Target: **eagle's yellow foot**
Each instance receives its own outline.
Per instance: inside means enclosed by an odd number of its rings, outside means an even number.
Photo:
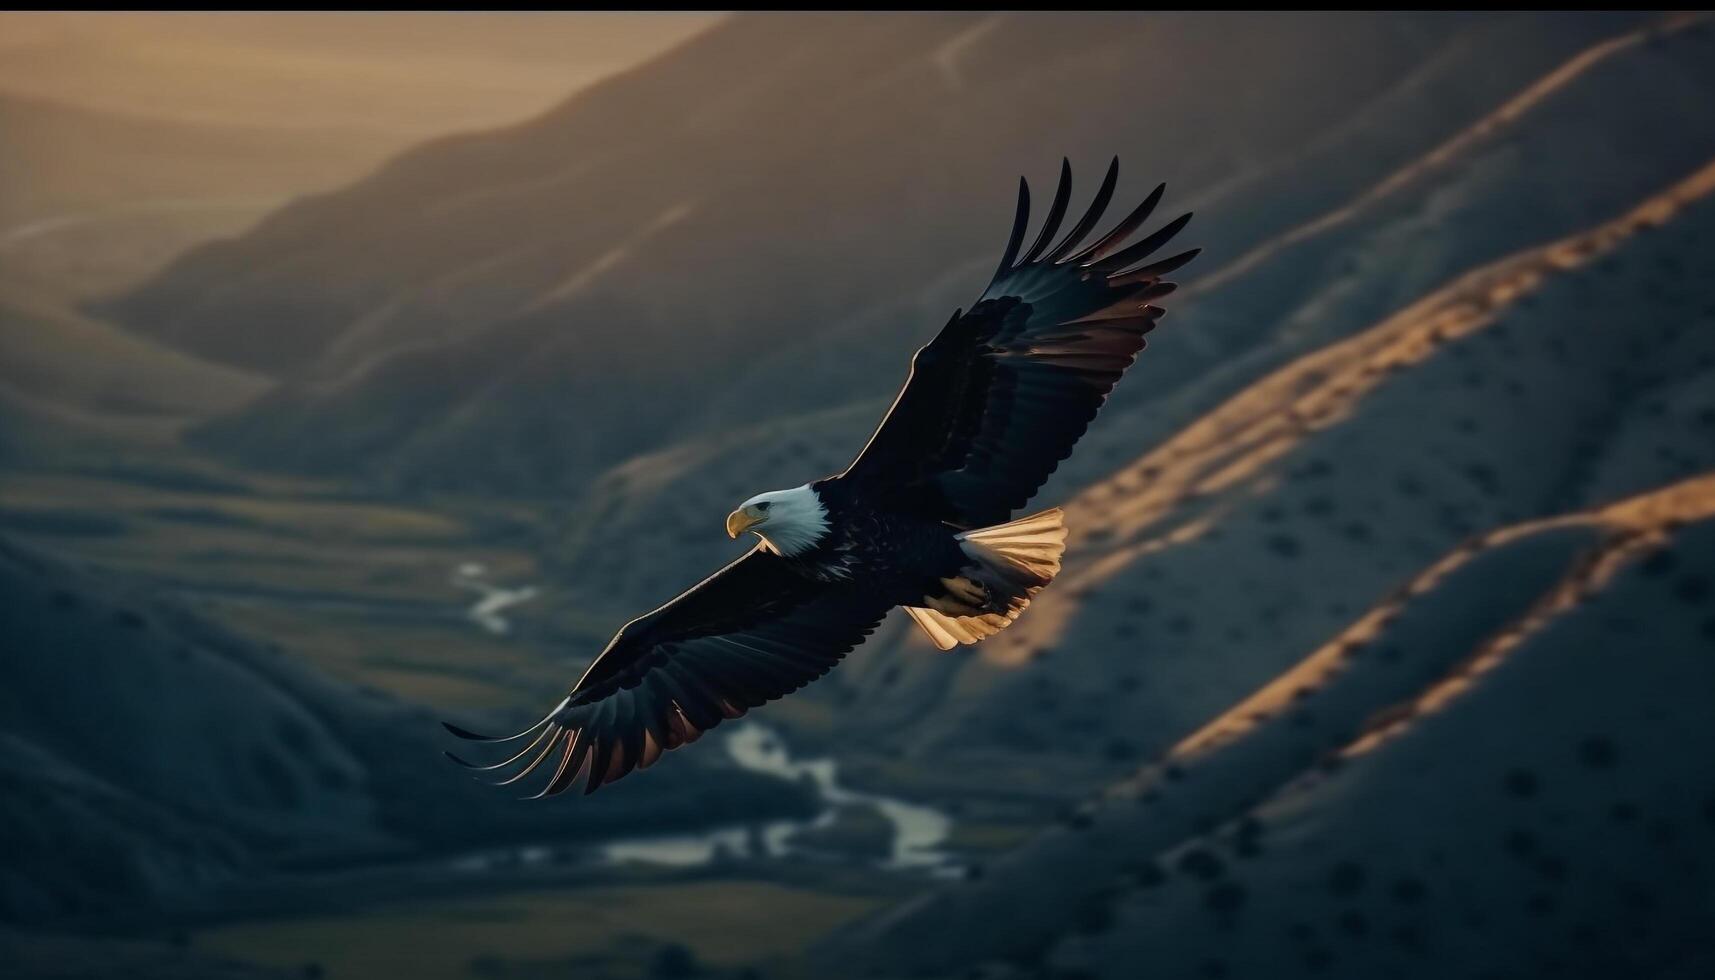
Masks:
[[[950,596],[968,605],[980,608],[986,607],[988,600],[987,590],[972,580],[961,577],[939,579],[950,595]]]

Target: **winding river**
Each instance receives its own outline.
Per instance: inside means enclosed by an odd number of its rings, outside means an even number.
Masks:
[[[845,811],[869,808],[887,824],[889,836],[886,853],[878,862],[883,868],[953,875],[961,869],[943,848],[953,827],[950,817],[935,808],[890,797],[858,792],[839,783],[837,761],[827,758],[794,759],[781,735],[755,722],[743,721],[715,737],[733,762],[744,770],[796,783],[810,783],[822,805],[814,818],[765,821],[722,826],[694,833],[614,839],[595,848],[598,859],[609,864],[639,863],[673,867],[697,867],[722,858],[783,858],[821,852],[801,840],[805,832],[833,827]],[[501,613],[538,596],[540,591],[532,586],[506,588],[489,581],[487,567],[470,561],[454,568],[451,582],[478,595],[463,612],[466,617],[492,634],[506,635],[511,625]],[[540,864],[561,860],[560,848],[537,845],[501,854],[470,855],[454,863],[463,871],[477,871],[503,863]]]
[[[465,611],[466,617],[492,634],[505,635],[510,632],[511,623],[500,614],[509,608],[538,597],[539,591],[534,585],[511,588],[498,586],[487,580],[488,570],[482,563],[466,562],[456,567],[450,579],[452,584],[476,593],[478,597]]]
[[[702,865],[723,856],[781,858],[800,852],[793,839],[801,832],[833,825],[843,808],[872,807],[891,827],[891,846],[881,866],[898,870],[917,869],[950,874],[958,872],[949,854],[942,850],[952,828],[952,820],[937,809],[888,797],[857,792],[840,785],[835,760],[824,758],[793,760],[781,736],[755,722],[743,722],[724,738],[724,748],[735,763],[746,770],[796,782],[808,779],[815,788],[824,808],[810,820],[781,820],[723,827],[697,833],[616,840],[599,849],[603,860],[616,863],[630,861],[681,867]]]

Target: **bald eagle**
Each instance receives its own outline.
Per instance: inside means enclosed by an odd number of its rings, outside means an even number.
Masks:
[[[867,444],[844,472],[797,487],[761,493],[745,501],[725,519],[728,535],[754,534],[759,541],[748,552],[668,603],[622,626],[561,703],[533,726],[505,738],[479,736],[449,723],[453,735],[478,741],[526,743],[501,762],[468,768],[492,771],[519,767],[500,783],[513,784],[549,762],[549,779],[534,799],[562,792],[583,776],[585,794],[643,768],[722,722],[794,691],[826,673],[875,629],[890,609],[901,605],[937,648],[946,650],[993,635],[1013,623],[1059,570],[1066,533],[1059,508],[1013,519],[1073,448],[1164,312],[1155,303],[1175,288],[1161,278],[1191,260],[1198,249],[1142,265],[1189,222],[1189,213],[1128,244],[1163,196],[1162,185],[1107,233],[1080,248],[1103,214],[1118,181],[1116,158],[1083,217],[1056,242],[1071,194],[1071,168],[1065,161],[1043,226],[1026,250],[1030,189],[1021,179],[1011,236],[990,285],[968,312],[956,311],[937,336],[915,353],[906,382]]]

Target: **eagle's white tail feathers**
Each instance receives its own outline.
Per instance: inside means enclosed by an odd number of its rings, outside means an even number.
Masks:
[[[933,607],[906,607],[907,612],[941,650],[975,643],[1004,629],[1018,618],[1034,596],[1059,573],[1067,533],[1062,509],[1054,508],[1004,524],[963,532],[955,537],[974,564],[962,570],[960,578],[947,580],[949,598],[933,602]],[[964,598],[974,590],[987,597],[986,609],[973,606]]]
[[[964,532],[955,537],[962,542],[970,542],[992,551],[1040,578],[1044,586],[1059,572],[1067,533],[1061,508],[1052,508],[1008,523]]]
[[[973,643],[980,639],[964,629],[956,619],[926,608],[908,606],[903,608],[921,628],[935,646],[941,650],[950,650],[964,643]]]

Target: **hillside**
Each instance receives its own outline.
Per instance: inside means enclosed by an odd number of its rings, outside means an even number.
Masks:
[[[982,976],[1132,976],[1139,961],[1168,976],[1449,976],[1493,969],[1511,975],[1691,977],[1710,967],[1707,953],[1694,942],[1715,901],[1705,855],[1715,810],[1708,753],[1687,750],[1715,740],[1707,713],[1673,694],[1712,683],[1709,581],[1715,570],[1715,478],[1705,476],[1594,511],[1491,534],[1450,556],[1401,593],[1137,775],[983,873],[876,919],[830,943],[821,955],[843,975],[933,975],[993,960]]]
[[[254,860],[253,848],[266,836],[285,849],[317,849],[325,839],[344,839],[375,821],[361,765],[315,712],[276,685],[161,622],[158,613],[132,595],[108,594],[90,579],[9,545],[0,559],[6,640],[4,707],[6,837],[13,843],[4,867],[6,918],[47,918],[88,912],[143,897],[172,901],[232,877]]]
[[[282,128],[256,124],[191,122],[96,110],[73,104],[0,91],[0,127],[8,136],[0,147],[0,254],[13,278],[25,271],[92,292],[129,286],[193,244],[242,232],[263,215],[300,195],[338,186],[374,168],[404,142],[398,135],[355,128]]]
[[[1203,205],[1213,217],[1197,233],[1212,255],[1234,256],[1314,216],[1416,158],[1555,65],[1637,18],[1633,15],[1149,15],[1054,19],[1017,15],[739,17],[521,127],[432,143],[343,192],[281,211],[243,239],[200,249],[105,308],[129,327],[201,354],[293,379],[253,409],[206,429],[205,444],[257,463],[355,475],[398,486],[471,486],[530,494],[576,488],[635,453],[823,407],[831,389],[844,401],[881,401],[897,382],[906,351],[976,290],[998,247],[1018,171],[1042,174],[1065,152],[1090,176],[1115,152],[1125,160],[1124,196],[1165,178],[1176,202]],[[567,391],[578,392],[579,425],[565,425]],[[1066,92],[1138,94],[1136,98],[1065,99]]]
[[[192,245],[241,233],[263,215],[297,198],[357,180],[391,154],[438,135],[525,119],[582,87],[655,54],[718,19],[718,15],[479,13],[168,13],[9,11],[0,14],[0,264],[14,273],[25,269],[74,286],[85,297],[131,287]]]
[[[963,884],[938,891],[829,944],[832,960],[931,972],[990,958],[1121,977],[1142,957],[1172,975],[1306,974],[1440,976],[1486,966],[1506,933],[1504,968],[1575,975],[1695,975],[1701,961],[1680,961],[1711,895],[1706,872],[1683,867],[1705,832],[1706,753],[1682,751],[1715,735],[1676,692],[1706,684],[1715,469],[1715,364],[1713,162],[1601,225],[1475,270],[1368,329],[1273,372],[1080,497],[1071,509],[1076,569],[984,660],[926,664],[920,649],[869,663],[879,690],[856,702],[884,740],[890,702],[933,721],[913,726],[897,749],[974,787],[1023,768],[1087,789],[1099,801]],[[1161,760],[1102,793],[1098,773],[1131,760]],[[1360,912],[1351,903],[1362,889],[1394,895]]]
[[[272,383],[264,377],[174,350],[74,310],[74,287],[18,266],[35,264],[45,256],[37,252],[0,272],[0,415],[0,467],[27,467],[112,458],[115,453],[157,453],[171,446],[185,426],[234,409],[257,396]],[[78,255],[78,266],[88,260],[109,269],[114,264],[85,252]],[[126,244],[121,266],[139,253]]]
[[[1709,33],[1693,24],[1660,36],[1630,31],[1569,59],[1541,83],[1535,80],[1426,157],[1362,189],[1310,221],[1231,261],[1172,296],[1170,315],[1082,444],[1038,499],[1058,503],[1099,484],[1073,516],[1075,562],[1104,556],[1103,539],[1139,534],[1139,522],[1191,520],[1170,498],[1160,475],[1179,450],[1158,450],[1138,462],[1139,451],[1160,445],[1280,367],[1341,339],[1358,335],[1490,262],[1623,215],[1715,156],[1715,128],[1691,122],[1684,109],[1712,85]],[[631,459],[602,475],[567,514],[562,570],[594,602],[637,605],[654,601],[726,557],[732,549],[712,519],[759,487],[787,486],[843,466],[886,405],[880,400],[738,428],[717,438],[695,438]],[[1615,127],[1632,127],[1627,151],[1603,159],[1598,180],[1587,170],[1589,148]],[[915,647],[900,651],[898,668],[934,689],[946,667],[920,664]],[[1487,526],[1468,514],[1412,554],[1425,562],[1453,536]],[[1245,423],[1207,422],[1195,444],[1208,450]],[[1363,549],[1388,554],[1393,565],[1377,571],[1396,580],[1410,568],[1385,541]],[[1335,623],[1324,618],[1295,638],[1314,643]],[[1132,500],[1138,515],[1118,515],[1096,500]],[[837,337],[823,339],[847,362],[856,357]],[[1542,513],[1540,503],[1520,500],[1510,514]],[[678,578],[653,555],[684,562]],[[1609,497],[1646,488],[1635,482],[1609,489]],[[885,352],[901,371],[905,344]],[[1635,301],[1648,308],[1663,300],[1646,292]],[[1056,588],[1045,604],[1061,602],[1066,590]],[[1664,256],[1670,267],[1690,257]],[[898,691],[873,691],[884,702]],[[1317,367],[1290,376],[1313,378]],[[1218,470],[1221,459],[1197,463]]]
[[[0,664],[9,681],[0,692],[0,786],[0,831],[11,844],[0,859],[0,921],[63,924],[95,920],[150,921],[206,905],[223,890],[301,867],[443,855],[453,848],[496,848],[515,840],[598,839],[806,809],[805,790],[768,778],[734,771],[712,752],[675,765],[677,779],[647,783],[571,811],[518,806],[511,796],[455,774],[440,755],[437,719],[426,709],[327,680],[280,650],[243,640],[145,586],[110,573],[84,569],[0,542],[0,626],[6,637]]]
[[[904,740],[924,755],[1001,738],[1001,744],[1053,756],[1053,740],[1032,735],[1019,717],[1050,727],[1045,702],[1073,712],[1090,697],[1115,697],[1108,681],[1131,649],[1151,652],[1134,672],[1150,682],[1120,702],[1143,718],[1124,738],[1137,752],[1159,747],[1268,676],[1468,535],[1650,489],[1711,465],[1707,432],[1701,423],[1708,358],[1707,166],[1693,165],[1583,232],[1546,243],[1465,274],[1352,335],[1263,376],[1078,494],[1068,509],[1070,571],[1001,642],[957,666],[924,661],[913,646],[863,663],[892,684],[856,695],[877,708],[876,737],[887,739],[896,685],[945,705]],[[1053,679],[1016,669],[1033,651],[1050,651]],[[1169,324],[1156,358],[1180,324]]]
[[[132,424],[153,420],[176,421],[206,417],[230,410],[263,391],[270,382],[253,374],[172,350],[70,310],[64,290],[0,273],[0,385],[20,398],[72,412],[112,417],[116,423]]]
[[[397,146],[397,137],[351,129],[294,130],[258,125],[195,123],[101,111],[50,100],[0,92],[0,123],[8,134],[0,158],[6,178],[0,181],[0,224],[11,241],[26,224],[171,201],[249,208],[249,218],[284,202],[292,193],[323,189],[359,176]]]
[[[283,130],[380,129],[404,141],[521,119],[566,97],[570,91],[658,52],[719,18],[719,14],[594,13],[573,17],[551,11],[486,13],[471,11],[257,12],[238,18],[225,11],[111,11],[99,12],[0,11],[0,90],[120,114],[208,124],[265,125]]]

